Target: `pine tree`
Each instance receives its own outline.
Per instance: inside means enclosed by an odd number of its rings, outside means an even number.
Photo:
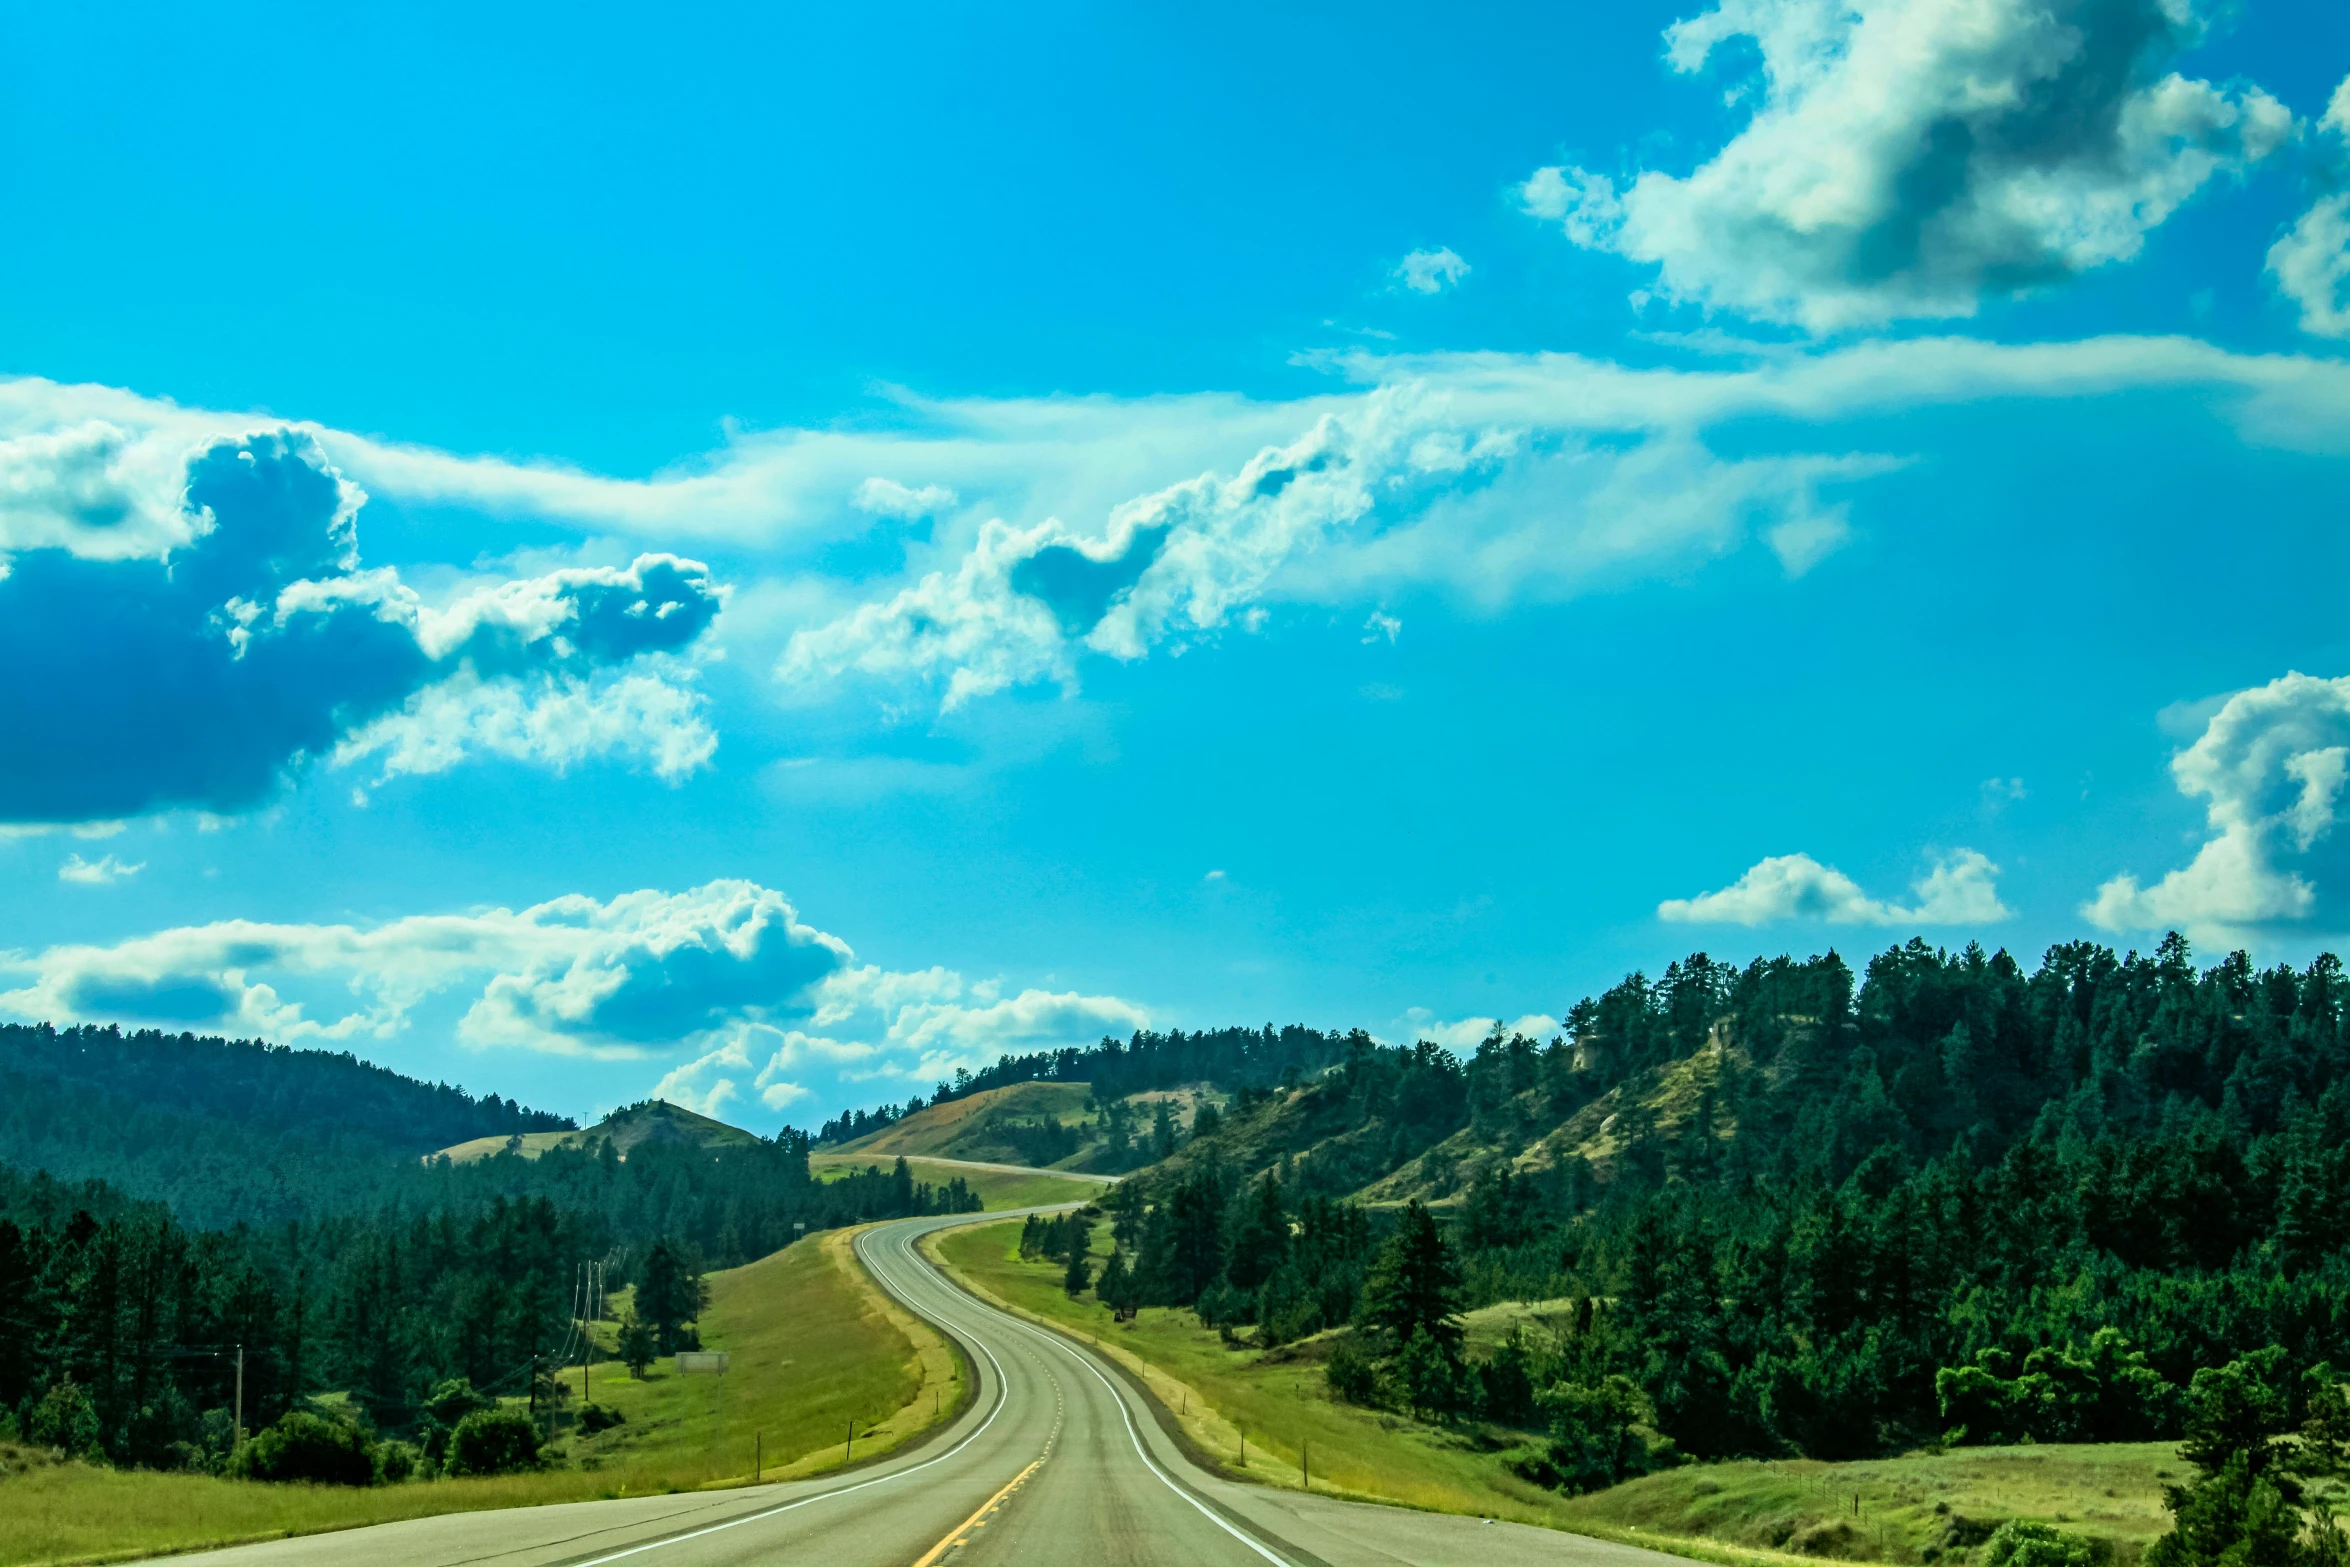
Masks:
[[[1291,1235],[1280,1183],[1273,1171],[1268,1171],[1237,1205],[1226,1272],[1233,1286],[1243,1291],[1257,1289],[1278,1270],[1289,1254]]]
[[[1367,1280],[1366,1316],[1394,1352],[1409,1344],[1416,1335],[1425,1334],[1438,1349],[1457,1360],[1463,1329],[1457,1313],[1461,1294],[1461,1273],[1430,1212],[1416,1200],[1407,1204],[1395,1232],[1382,1247]]]

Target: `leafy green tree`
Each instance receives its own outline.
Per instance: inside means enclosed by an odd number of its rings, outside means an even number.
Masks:
[[[1072,1247],[1068,1255],[1068,1260],[1063,1280],[1064,1291],[1072,1300],[1081,1295],[1093,1284],[1092,1271],[1085,1250]]]
[[[1542,1391],[1537,1401],[1548,1418],[1550,1439],[1547,1461],[1549,1483],[1577,1493],[1598,1490],[1669,1465],[1675,1460],[1669,1444],[1651,1441],[1640,1428],[1653,1424],[1655,1411],[1635,1384],[1622,1375],[1610,1375],[1595,1383],[1559,1382]]]
[[[2304,1480],[2341,1474],[2341,1438],[2350,1424],[2329,1368],[2320,1367],[2306,1380],[2313,1407],[2302,1429],[2296,1433],[2281,1348],[2272,1346],[2221,1366],[2198,1369],[2189,1391],[2182,1455],[2200,1471],[2195,1483],[2165,1488],[2174,1528],[2147,1549],[2147,1567],[2333,1567],[2350,1554],[2330,1512],[2320,1506],[2314,1519],[2303,1518]]]

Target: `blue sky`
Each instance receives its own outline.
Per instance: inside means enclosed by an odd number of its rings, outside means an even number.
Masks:
[[[925,1088],[958,1064],[1149,1026],[1298,1021],[1463,1042],[1695,949],[1726,957],[1980,939],[2025,957],[2079,936],[2302,961],[2350,930],[2340,813],[2350,770],[2350,668],[2338,588],[2350,573],[2350,14],[2310,3],[1697,0],[1584,9],[1112,8],[430,12],[326,19],[306,10],[49,9],[0,22],[0,130],[13,150],[12,244],[0,248],[0,733],[0,1011],[317,1043],[582,1115],[656,1090],[763,1130]]]

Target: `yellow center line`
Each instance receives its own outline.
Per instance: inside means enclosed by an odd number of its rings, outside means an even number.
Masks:
[[[933,1567],[948,1550],[962,1543],[975,1528],[983,1525],[986,1516],[995,1510],[1041,1466],[1050,1453],[1049,1442],[1044,1454],[1028,1466],[932,1547],[914,1563],[912,1567]]]

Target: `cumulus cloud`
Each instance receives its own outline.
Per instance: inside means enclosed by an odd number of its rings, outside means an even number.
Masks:
[[[2102,885],[2081,912],[2103,928],[2118,931],[2178,928],[2203,937],[2229,940],[2260,926],[2306,919],[2318,906],[2319,888],[2305,873],[2331,835],[2350,768],[2350,678],[2331,680],[2290,673],[2266,685],[2234,694],[2211,717],[2199,738],[2172,759],[2172,775],[2182,795],[2204,799],[2209,836],[2189,863],[2145,887],[2131,874],[2118,875]]]
[[[0,529],[11,545],[0,584],[0,656],[12,673],[0,690],[0,725],[12,736],[17,763],[0,768],[0,820],[101,820],[178,807],[228,813],[255,805],[303,758],[389,749],[414,772],[428,754],[443,766],[471,747],[564,761],[555,715],[497,726],[470,716],[485,702],[521,716],[566,700],[641,655],[677,654],[696,640],[717,612],[721,594],[698,563],[645,555],[629,567],[568,570],[482,588],[444,606],[428,605],[389,568],[361,569],[356,521],[365,498],[303,433],[282,431],[209,443],[186,457],[172,527],[85,512],[70,536],[0,506]],[[642,723],[622,734],[607,722],[604,749],[651,751],[675,770],[709,753],[689,698],[635,706]],[[104,441],[80,453],[101,468],[116,458]],[[452,680],[477,699],[457,702]]]
[[[806,1026],[748,1023],[712,1049],[665,1075],[655,1092],[693,1107],[754,1100],[772,1112],[809,1099],[824,1104],[899,1098],[930,1091],[959,1067],[975,1067],[1004,1054],[1090,1044],[1106,1034],[1125,1034],[1149,1025],[1148,1011],[1121,998],[1027,988],[1007,996],[1000,981],[972,981],[946,968],[894,974],[869,965],[841,970],[819,985]]]
[[[1498,1025],[1505,1035],[1521,1035],[1531,1040],[1544,1041],[1560,1033],[1560,1020],[1547,1014],[1527,1014],[1510,1021],[1484,1016],[1472,1016],[1446,1021],[1428,1008],[1411,1007],[1388,1032],[1393,1037],[1409,1041],[1424,1040],[1437,1043],[1458,1054],[1470,1056]]]
[[[1853,532],[1844,491],[1898,465],[1898,454],[1817,449],[1839,418],[1998,398],[2077,399],[2135,390],[2189,390],[2252,441],[2320,452],[2350,448],[2350,366],[2292,355],[2237,355],[2192,339],[2115,337],[2052,345],[1921,339],[1723,359],[1701,369],[1637,368],[1568,354],[1328,355],[1334,390],[1281,403],[1227,396],[899,401],[895,423],[730,436],[726,447],[644,481],[393,446],[325,428],[301,430],[348,480],[400,501],[526,513],[661,545],[697,535],[761,549],[778,573],[755,591],[787,654],[777,662],[794,695],[831,694],[844,676],[896,686],[883,700],[899,714],[1024,684],[1075,686],[1084,659],[1180,650],[1257,622],[1270,601],[1330,605],[1356,615],[1403,592],[1434,588],[1479,611],[1572,596],[1641,576],[1678,575],[1760,539],[1792,575],[1813,568]],[[183,503],[190,454],[219,439],[280,434],[279,423],[181,408],[108,389],[0,379],[0,548],[140,563],[187,548],[199,522]],[[459,753],[420,725],[493,754],[529,754],[553,764],[608,752],[581,724],[615,704],[658,726],[625,751],[658,770],[688,769],[713,741],[695,722],[690,660],[639,650],[628,666],[479,678],[517,681],[471,700],[456,668],[457,616],[422,684],[346,701],[323,746],[401,773]],[[946,491],[960,498],[885,576],[852,581],[805,553],[873,528],[875,512],[929,505]],[[97,424],[117,433],[82,443],[110,454],[65,474],[53,457]],[[285,636],[254,599],[219,635]],[[664,694],[612,695],[631,674],[660,679]],[[1730,426],[1739,455],[1722,456],[1711,432]],[[398,593],[376,613],[407,629]],[[555,639],[539,635],[530,656],[555,660]]]
[[[2267,252],[2266,270],[2282,294],[2298,308],[2301,330],[2319,336],[2350,339],[2350,190],[2319,195]],[[2337,180],[2350,154],[2350,76],[2336,88],[2316,128],[2325,140]]]
[[[1435,249],[1416,249],[1407,254],[1395,268],[1392,276],[1400,286],[1423,295],[1437,295],[1457,286],[1461,278],[1472,270],[1469,264],[1448,246]]]
[[[145,868],[145,862],[124,863],[111,854],[105,855],[95,862],[87,861],[78,852],[70,854],[57,870],[60,881],[85,885],[108,885],[131,878]]]
[[[1559,224],[1574,243],[1654,265],[1665,296],[1821,332],[1905,317],[1970,316],[1983,297],[2052,282],[2138,255],[2146,235],[2215,177],[2242,175],[2292,134],[2292,114],[2259,87],[2221,88],[2165,69],[2200,33],[2186,0],[1725,0],[1666,29],[1666,62],[1678,72],[1696,73],[1736,38],[1752,41],[1758,73],[1730,96],[1754,106],[1742,130],[1687,176],[1643,170],[1621,188],[1609,176],[1562,164],[1535,171],[1518,193],[1528,213]]]
[[[1851,877],[1802,853],[1760,860],[1729,887],[1690,898],[1668,900],[1658,905],[1658,918],[1670,922],[1757,926],[1794,921],[1880,926],[1986,924],[2012,917],[1996,893],[1999,867],[1977,851],[1962,848],[1936,858],[1927,874],[1911,885],[1916,902],[1908,906],[1870,898]]]
[[[670,1062],[656,1092],[712,1114],[731,1104],[777,1111],[806,1097],[869,1099],[910,1092],[1005,1052],[1081,1043],[1147,1025],[1148,1011],[1121,998],[1008,986],[937,967],[901,974],[858,962],[847,942],[807,923],[780,892],[743,880],[719,880],[678,894],[646,889],[603,900],[574,894],[524,908],[412,916],[375,925],[226,922],[170,929],[111,945],[60,945],[36,954],[0,954],[0,970],[21,982],[0,992],[0,1011],[23,1018],[219,1030],[280,1040],[397,1037],[429,1003],[459,1009],[453,1032],[467,1046]]]

